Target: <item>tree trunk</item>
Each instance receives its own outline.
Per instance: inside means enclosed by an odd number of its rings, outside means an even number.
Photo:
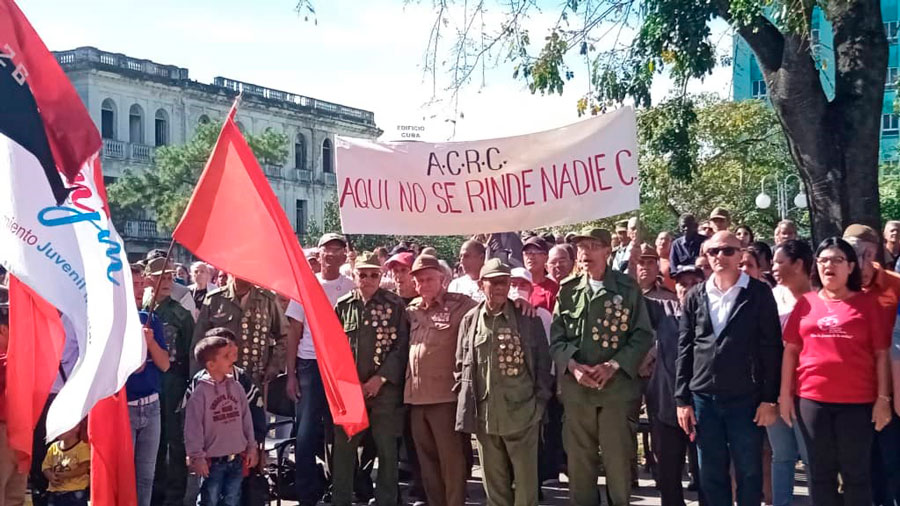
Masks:
[[[782,126],[794,161],[806,188],[811,217],[814,244],[829,236],[838,235],[851,223],[861,223],[880,228],[878,188],[879,137],[888,49],[878,0],[845,0],[828,3],[826,14],[834,29],[834,60],[828,59],[835,69],[835,98],[829,102],[824,92],[807,37],[796,34],[783,34],[765,18],[758,18],[754,24],[738,29],[756,55],[765,79],[771,102]]]

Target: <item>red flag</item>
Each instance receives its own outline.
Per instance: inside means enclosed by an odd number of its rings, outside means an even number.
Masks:
[[[130,421],[125,389],[117,394],[106,398],[95,404],[88,418],[88,436],[91,446],[91,504],[102,506],[137,506],[137,496],[134,457]]]
[[[13,276],[10,276],[9,294],[10,298],[10,336],[8,345],[6,393],[8,443],[16,453],[19,471],[26,474],[31,463],[34,432],[56,377],[65,341],[65,334],[59,314],[56,309]]]
[[[303,254],[286,216],[253,154],[234,121],[236,110],[234,106],[226,119],[215,147],[173,237],[197,256],[238,277],[301,302],[306,312],[329,405],[335,424],[342,426],[350,436],[366,428],[368,423],[364,401],[349,343],[332,307]]]

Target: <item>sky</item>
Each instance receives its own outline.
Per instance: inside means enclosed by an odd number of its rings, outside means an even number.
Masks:
[[[457,106],[453,108],[445,71],[438,71],[438,85],[433,87],[431,74],[423,71],[425,49],[435,17],[431,0],[315,0],[315,22],[294,11],[295,0],[89,0],[16,0],[51,51],[86,46],[188,68],[192,80],[209,83],[218,75],[375,112],[376,124],[385,131],[382,140],[398,139],[397,124],[425,126],[423,141],[488,139],[543,131],[578,121],[576,102],[589,87],[585,65],[573,66],[575,78],[568,82],[562,95],[532,95],[523,81],[512,79],[512,64],[502,62],[486,67],[483,77],[462,89]],[[723,98],[730,96],[731,68],[722,66],[702,82],[692,81],[689,91],[719,93]],[[550,1],[544,12],[536,12],[525,22],[534,39],[541,39],[556,16]],[[715,22],[712,29],[720,54],[731,54],[731,37],[724,22]],[[670,85],[667,79],[659,77],[653,87],[654,101],[664,98]],[[487,25],[500,18],[499,12],[487,13]],[[454,11],[450,18],[461,19],[461,13]],[[450,54],[445,42],[441,56]]]

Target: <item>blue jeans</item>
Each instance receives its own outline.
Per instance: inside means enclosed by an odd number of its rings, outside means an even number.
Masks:
[[[314,504],[322,497],[324,485],[321,481],[320,474],[316,464],[316,456],[320,449],[324,448],[324,419],[327,415],[327,402],[322,381],[316,360],[298,359],[296,367],[300,394],[300,398],[297,404],[296,465],[296,485],[300,504]]]
[[[64,492],[50,492],[48,502],[49,506],[88,506],[88,494],[87,490],[78,490],[80,491]]]
[[[137,406],[128,405],[134,451],[138,506],[150,506],[157,457],[159,449],[161,429],[160,406],[159,400],[148,404]]]
[[[210,459],[209,476],[201,479],[200,495],[197,506],[216,506],[220,504],[224,506],[240,506],[241,488],[243,477],[243,459],[240,455],[229,461],[225,458],[216,458]]]
[[[798,423],[795,418],[791,428],[779,416],[774,424],[766,428],[772,452],[771,474],[773,506],[789,506],[792,502],[795,474],[795,467],[798,455],[807,467],[807,456],[806,449]]]
[[[751,396],[723,399],[716,395],[693,394],[694,408],[697,421],[697,440],[699,454],[700,480],[703,492],[710,506],[732,506],[733,502],[729,466],[730,461],[734,463],[736,477],[738,506],[758,506],[762,501],[762,457],[763,429],[757,426],[753,421],[759,403]]]

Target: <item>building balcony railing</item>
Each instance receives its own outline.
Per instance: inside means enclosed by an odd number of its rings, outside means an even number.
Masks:
[[[298,169],[297,174],[298,181],[302,183],[310,183],[312,180],[312,172],[308,170]]]
[[[336,175],[333,173],[323,173],[323,181],[325,185],[330,186],[336,186]]]
[[[126,239],[167,239],[167,236],[159,231],[156,222],[152,220],[130,220],[125,222],[124,230],[121,232]]]
[[[81,47],[71,50],[53,52],[60,65],[64,67],[84,63],[90,63],[138,72],[157,77],[179,80],[188,80],[188,69],[170,65],[164,65],[148,60],[133,58],[123,54],[106,52],[93,47]]]
[[[223,77],[215,77],[214,85],[226,88],[249,95],[253,95],[279,102],[286,102],[330,115],[341,116],[368,124],[374,125],[374,113],[367,111],[329,102],[292,93],[243,82]]]
[[[140,144],[132,144],[110,139],[103,139],[103,144],[101,154],[104,159],[125,160],[129,160],[136,163],[145,164],[149,164],[153,161],[155,148],[151,146]]]

